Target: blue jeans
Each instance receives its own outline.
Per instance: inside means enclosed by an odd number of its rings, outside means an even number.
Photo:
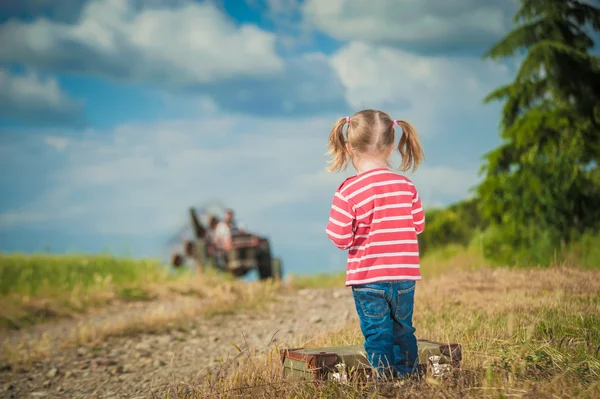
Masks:
[[[417,341],[412,323],[414,304],[415,281],[397,281],[393,282],[382,282],[353,286],[352,288],[356,307],[360,321],[360,326],[365,340],[364,347],[369,361],[380,376],[387,377],[402,377],[417,371],[418,365],[418,354]]]

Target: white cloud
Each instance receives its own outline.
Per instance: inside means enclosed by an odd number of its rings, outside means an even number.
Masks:
[[[121,80],[158,82],[173,85],[210,83],[243,76],[262,77],[282,72],[283,62],[275,52],[275,36],[253,25],[245,24],[238,26],[217,9],[212,2],[192,2],[167,8],[161,1],[143,8],[135,7],[135,0],[92,0],[84,8],[76,24],[68,24],[41,19],[30,22],[9,21],[0,28],[0,61],[15,61],[55,70],[91,74]]]
[[[245,0],[249,7],[261,13],[261,17],[265,20],[270,22],[273,30],[276,33],[278,42],[289,50],[293,50],[296,46],[311,45],[311,38],[312,28],[309,24],[302,21],[302,14],[301,10],[302,0]]]
[[[410,120],[424,137],[430,137],[448,134],[451,130],[454,134],[469,127],[469,120],[473,121],[481,114],[494,109],[482,110],[482,99],[494,88],[509,81],[509,69],[503,64],[484,62],[475,57],[465,57],[449,58],[438,56],[422,56],[390,47],[370,45],[362,42],[351,42],[333,55],[331,59],[331,64],[345,87],[347,100],[355,110],[366,108],[381,108],[389,112],[393,118]],[[495,126],[490,126],[489,132],[494,132]],[[461,138],[465,139],[468,135],[462,132]]]
[[[469,51],[475,49],[480,50],[482,46],[488,46],[503,35],[510,28],[512,16],[516,10],[516,0],[489,1],[469,0],[380,0],[373,1],[350,0],[307,0],[302,7],[304,18],[321,31],[339,40],[361,40],[376,43],[386,43],[404,47],[419,53]]]
[[[218,199],[234,209],[250,229],[273,236],[276,247],[311,249],[325,242],[323,232],[334,190],[353,170],[334,175],[324,171],[328,131],[349,103],[354,111],[364,108],[382,108],[396,118],[412,121],[423,137],[427,161],[411,178],[415,182],[425,205],[438,205],[460,200],[476,182],[481,153],[491,147],[489,138],[495,135],[497,116],[493,108],[482,109],[481,100],[493,88],[508,81],[510,71],[502,65],[483,62],[477,57],[424,56],[395,47],[351,41],[330,56],[319,53],[298,55],[285,61],[282,72],[271,35],[250,27],[248,32],[229,23],[209,2],[169,9],[157,7],[138,9],[125,2],[103,0],[90,3],[75,26],[39,20],[30,24],[11,23],[0,29],[0,45],[8,44],[8,57],[72,72],[89,73],[112,78],[174,84],[201,83],[203,95],[197,98],[171,94],[165,96],[167,106],[177,109],[186,104],[179,115],[198,115],[177,121],[119,125],[106,131],[87,130],[68,136],[45,132],[38,136],[40,145],[61,161],[58,169],[37,159],[40,151],[22,154],[22,162],[39,163],[51,185],[36,199],[0,212],[0,227],[43,224],[64,231],[127,235],[169,235],[184,224],[188,207]],[[292,0],[271,4],[273,14],[293,14],[296,6]],[[249,59],[235,53],[232,47],[257,45]],[[213,28],[205,43],[201,29]],[[289,115],[286,119],[271,117],[276,113]],[[260,81],[260,77],[275,73],[271,79]],[[387,41],[366,35],[365,40]],[[251,117],[241,115],[239,111],[254,113]],[[400,164],[396,154],[392,165]]]
[[[60,88],[55,78],[44,78],[31,71],[24,74],[15,74],[5,69],[0,69],[0,117],[29,122],[32,121],[52,124],[59,123],[71,123],[81,120],[82,103],[69,98]]]
[[[266,0],[268,9],[272,14],[277,15],[288,15],[292,14],[297,11],[300,6],[300,2],[297,0]]]
[[[150,124],[124,124],[108,131],[88,131],[68,139],[56,135],[45,139],[47,144],[63,150],[65,165],[51,176],[57,190],[20,209],[12,209],[13,214],[24,214],[42,208],[58,218],[72,207],[82,212],[80,217],[68,213],[71,229],[85,229],[106,234],[157,234],[175,231],[184,221],[187,208],[215,198],[236,209],[240,217],[253,229],[273,234],[287,246],[310,246],[315,242],[308,239],[298,243],[298,236],[319,236],[326,220],[333,191],[345,177],[353,173],[351,168],[338,175],[325,172],[327,136],[332,125],[339,116],[282,118],[246,117],[236,113],[225,115],[208,99],[203,99],[198,108],[203,110],[197,118]],[[490,89],[507,80],[509,71],[501,65],[482,62],[475,58],[452,58],[419,56],[396,49],[351,42],[328,59],[321,54],[305,55],[298,61],[298,68],[308,68],[303,62],[329,63],[345,89],[347,102],[356,110],[368,107],[383,108],[394,117],[412,121],[423,136],[427,160],[411,179],[415,182],[426,205],[437,205],[462,199],[476,182],[481,152],[466,152],[472,135],[482,134],[468,129],[480,118],[488,135],[495,135],[495,117],[481,111],[481,100]],[[306,102],[317,94],[316,87],[304,83],[297,86],[291,99],[305,97]],[[393,165],[399,165],[398,155],[394,155]],[[174,107],[181,100],[174,98]]]
[[[3,2],[3,15],[7,21],[13,17],[29,17],[43,15],[49,19],[65,21],[72,21],[77,18],[86,0],[63,0],[59,1],[49,0],[22,0],[18,1],[9,1]]]
[[[46,144],[52,147],[58,151],[61,151],[67,148],[70,142],[70,140],[64,137],[50,136],[46,136],[45,139]]]
[[[476,169],[468,170],[457,169],[447,166],[426,166],[415,175],[414,182],[419,189],[420,194],[427,206],[436,206],[445,202],[444,199],[453,198],[456,200],[461,200],[470,197],[469,191],[479,180]]]
[[[346,110],[348,106],[344,96],[344,89],[337,74],[333,70],[326,55],[318,52],[304,53],[286,59],[285,72],[268,80],[238,80],[202,88],[202,91],[213,98],[221,108],[238,113],[242,112],[261,116],[280,115],[295,117],[302,115],[316,116]]]
[[[140,84],[145,88],[151,88],[179,96],[201,96],[203,108],[211,106],[230,111],[259,115],[275,115],[322,114],[347,107],[339,80],[324,56],[317,57],[313,54],[294,53],[284,59],[277,54],[276,41],[281,39],[280,33],[267,32],[251,24],[238,24],[223,13],[212,1],[198,2],[155,0],[141,4],[138,0],[92,0],[82,10],[76,23],[70,24],[42,19],[27,22],[12,20],[0,26],[0,62],[16,62],[55,72],[93,76],[128,83]],[[285,13],[288,5],[278,10]]]
[[[65,231],[84,231],[106,234],[168,234],[177,230],[185,220],[188,207],[201,205],[213,199],[218,199],[236,210],[240,218],[252,229],[275,237],[278,246],[291,248],[310,247],[323,242],[321,235],[326,222],[333,193],[343,179],[354,172],[350,169],[340,175],[325,172],[327,134],[338,115],[326,118],[286,120],[223,116],[148,125],[123,125],[111,131],[88,131],[68,139],[69,145],[63,151],[64,166],[54,171],[50,165],[39,165],[47,172],[53,188],[18,209],[7,209],[0,217],[3,226],[43,222]],[[465,195],[463,188],[473,183],[472,173],[447,167],[431,167],[424,165],[414,177],[425,203],[455,201]],[[35,162],[33,154],[21,154]]]

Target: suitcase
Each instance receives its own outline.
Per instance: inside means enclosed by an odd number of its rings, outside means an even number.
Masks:
[[[337,381],[343,383],[356,376],[361,379],[368,379],[372,377],[372,369],[368,361],[363,345],[357,345],[329,347],[284,349],[280,351],[284,377],[298,377],[313,380],[317,384],[324,381]],[[462,360],[462,349],[460,344],[452,343],[442,343],[421,339],[417,341],[418,347],[419,373],[438,377],[444,375],[452,370],[459,367]]]

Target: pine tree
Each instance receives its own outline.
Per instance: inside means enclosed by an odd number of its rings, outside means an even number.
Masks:
[[[492,232],[488,242],[489,256],[505,261],[512,261],[516,255],[534,262],[544,262],[560,242],[565,243],[577,238],[585,231],[597,229],[600,225],[600,95],[600,58],[592,52],[595,43],[591,36],[600,30],[600,9],[588,2],[571,0],[523,0],[513,22],[518,26],[485,54],[485,58],[498,59],[508,57],[524,50],[525,56],[513,82],[492,92],[484,101],[505,100],[501,124],[503,144],[486,155],[482,172],[486,177],[478,189],[482,216],[490,221]]]

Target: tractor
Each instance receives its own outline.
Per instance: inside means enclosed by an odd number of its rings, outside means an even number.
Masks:
[[[208,238],[207,229],[201,222],[195,208],[189,208],[189,215],[194,239],[184,242],[184,254],[177,253],[172,256],[171,264],[177,268],[182,266],[187,256],[202,264],[204,268],[213,267],[223,272],[228,273],[236,277],[243,277],[253,270],[257,271],[259,279],[264,280],[270,278],[277,280],[282,279],[282,264],[281,259],[273,257],[268,238],[250,232],[242,231],[232,232],[233,249],[223,252],[222,257],[218,259]]]

